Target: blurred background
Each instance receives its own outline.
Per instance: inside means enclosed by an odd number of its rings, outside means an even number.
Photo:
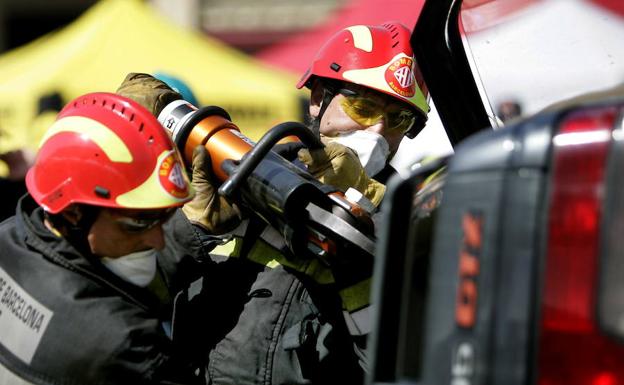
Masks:
[[[246,135],[256,140],[269,128],[283,121],[305,121],[309,92],[295,89],[295,84],[325,40],[344,27],[357,24],[376,24],[396,19],[413,29],[422,5],[422,0],[178,0],[54,0],[0,0],[0,154],[20,147],[35,151],[42,134],[64,103],[81,94],[94,91],[114,91],[128,72],[157,73],[180,80],[190,86],[201,105],[214,104],[224,107]],[[450,152],[450,145],[443,142],[442,151]],[[0,161],[0,175],[5,172]]]
[[[17,181],[33,156],[43,133],[66,102],[81,94],[97,91],[114,91],[129,72],[157,73],[183,82],[191,88],[199,105],[215,104],[224,107],[245,134],[255,140],[275,124],[287,121],[305,121],[309,92],[294,87],[321,45],[333,34],[346,26],[398,21],[413,29],[424,0],[9,0],[0,0],[0,176]],[[624,82],[624,0],[463,0],[462,24],[475,75],[482,82],[483,99],[490,106],[492,121],[500,124],[538,111],[547,105],[563,98]],[[405,176],[425,158],[450,153],[452,149],[433,106],[427,126],[414,140],[404,140],[392,163]]]
[[[222,40],[248,53],[253,53],[262,49],[299,31],[305,30],[322,22],[334,12],[347,4],[349,0],[316,0],[312,2],[304,0],[264,0],[260,1],[248,0],[151,0],[146,2],[156,11],[182,27],[196,29],[208,35]],[[52,2],[47,0],[1,0],[0,5],[0,52],[23,45],[36,38],[72,22],[98,1],[94,0],[56,0]]]

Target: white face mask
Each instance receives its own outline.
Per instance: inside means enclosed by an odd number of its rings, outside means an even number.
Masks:
[[[156,272],[156,250],[150,249],[143,251],[137,252],[116,258],[102,257],[101,261],[106,267],[116,275],[128,282],[141,287],[145,287],[154,279]]]
[[[380,135],[376,133],[363,130],[357,130],[346,134],[340,135],[332,139],[354,150],[357,154],[368,176],[374,176],[386,166],[390,152],[388,142]]]

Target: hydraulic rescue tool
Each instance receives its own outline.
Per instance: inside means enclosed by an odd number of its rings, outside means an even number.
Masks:
[[[223,196],[241,205],[278,231],[293,255],[319,258],[329,265],[336,262],[335,255],[341,255],[340,263],[345,263],[344,259],[359,258],[361,263],[366,264],[367,259],[371,266],[375,247],[371,214],[372,203],[356,191],[349,191],[345,194],[329,185],[322,184],[311,175],[271,150],[283,138],[294,135],[311,150],[322,148],[323,144],[308,128],[299,123],[291,122],[283,123],[272,128],[256,143],[244,136],[230,118],[226,111],[216,106],[198,108],[183,100],[177,100],[166,106],[158,117],[162,125],[169,130],[185,161],[190,164],[193,151],[197,145],[204,145],[210,154],[214,174],[221,183],[218,193]]]

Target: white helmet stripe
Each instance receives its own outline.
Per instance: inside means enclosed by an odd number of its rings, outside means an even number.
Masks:
[[[372,34],[370,30],[367,26],[362,25],[358,25],[345,28],[350,31],[353,37],[353,41],[355,48],[357,48],[367,52],[372,52],[373,46]]]
[[[109,128],[103,124],[95,120],[86,117],[78,116],[67,116],[56,121],[46,132],[40,143],[40,147],[53,136],[59,133],[68,132],[73,132],[82,135],[84,135],[97,144],[97,145],[107,156],[112,162],[128,163],[132,162],[133,158],[131,152],[121,138]]]

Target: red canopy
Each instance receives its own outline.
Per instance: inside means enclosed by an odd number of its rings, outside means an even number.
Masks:
[[[256,57],[266,63],[285,69],[293,71],[298,74],[302,75],[324,42],[328,40],[333,34],[346,27],[358,24],[380,24],[387,21],[399,21],[412,30],[415,25],[424,0],[352,0],[344,6],[323,24],[309,30],[293,36],[256,54]]]
[[[463,30],[469,33],[486,29],[502,21],[507,16],[532,4],[541,2],[542,0],[464,0],[462,7],[463,13],[462,18]],[[624,16],[624,1],[620,0],[583,0],[586,2],[606,9],[621,16]]]
[[[597,5],[604,7],[621,16],[624,16],[624,2],[621,0],[590,0]]]

